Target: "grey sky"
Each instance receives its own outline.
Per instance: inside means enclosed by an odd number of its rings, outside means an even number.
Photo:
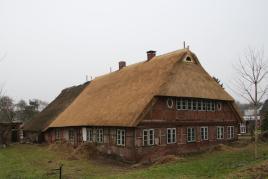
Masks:
[[[128,65],[142,60],[146,57],[145,51],[150,50],[156,50],[158,55],[182,48],[182,41],[186,41],[192,51],[196,53],[201,63],[209,73],[219,78],[227,86],[233,77],[232,72],[232,65],[248,46],[263,48],[267,57],[268,53],[268,1],[224,0],[206,0],[178,1],[166,0],[160,1],[154,0],[150,1],[138,0],[133,1],[119,0],[108,1],[54,0],[0,0],[0,57],[6,54],[5,60],[0,63],[0,84],[5,84],[4,88],[7,94],[13,97],[17,100],[35,98],[50,101],[57,96],[63,88],[85,82],[86,75],[95,77],[108,72],[110,67],[115,71],[118,67],[117,62],[124,59]]]

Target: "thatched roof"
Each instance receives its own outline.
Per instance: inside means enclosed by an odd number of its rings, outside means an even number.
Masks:
[[[74,100],[83,90],[89,83],[89,82],[81,85],[70,87],[63,90],[62,91],[46,108],[35,116],[30,120],[25,123],[23,127],[25,131],[34,131],[39,132],[44,130],[55,120],[57,116],[67,108]]]
[[[139,123],[142,112],[155,96],[166,96],[189,97],[234,101],[232,97],[203,69],[196,56],[190,51],[186,49],[176,51],[155,57],[149,61],[145,61],[125,67],[122,69],[94,79],[66,110],[57,117],[58,118],[48,127],[80,126],[85,126],[89,125],[96,126],[126,126],[130,127],[135,126]],[[191,56],[195,63],[184,62],[185,56]]]

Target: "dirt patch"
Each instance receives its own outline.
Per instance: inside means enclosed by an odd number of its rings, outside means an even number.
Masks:
[[[71,154],[72,156],[76,156],[79,159],[93,159],[100,155],[100,154],[96,148],[95,145],[87,143],[79,145],[76,149],[75,148]]]
[[[209,150],[209,152],[216,151],[229,151],[227,152],[238,151],[239,149],[240,148],[235,148],[227,145],[221,144],[217,144],[219,145],[212,146]]]

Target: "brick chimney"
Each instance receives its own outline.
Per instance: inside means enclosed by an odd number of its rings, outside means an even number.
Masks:
[[[154,57],[156,56],[156,51],[150,50],[151,51],[147,51],[147,61],[149,61]]]
[[[126,66],[126,62],[124,61],[119,61],[119,70],[120,70],[124,67]]]

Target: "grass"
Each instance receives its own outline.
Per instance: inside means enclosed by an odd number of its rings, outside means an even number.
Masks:
[[[258,166],[267,167],[263,170],[268,170],[268,143],[261,143],[259,146],[259,154],[260,158],[257,160],[254,159],[253,145],[251,144],[245,147],[235,148],[232,150],[223,150],[185,156],[183,160],[170,163],[136,168],[134,169],[129,166],[123,165],[124,166],[114,165],[110,162],[104,162],[84,159],[74,160],[68,159],[67,155],[53,150],[49,150],[49,146],[29,145],[14,145],[4,149],[0,149],[0,178],[58,178],[57,174],[53,173],[52,169],[58,168],[59,163],[63,163],[63,178],[137,178],[249,178],[259,174],[263,176],[268,175],[268,173],[261,173],[263,169]]]

